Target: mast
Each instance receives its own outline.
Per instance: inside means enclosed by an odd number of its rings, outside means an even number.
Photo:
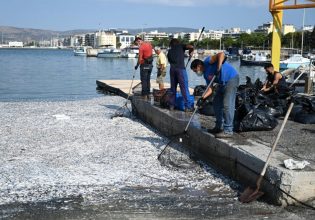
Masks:
[[[305,17],[305,9],[304,7],[303,15],[303,19],[302,34],[301,49],[301,56],[303,53],[304,39],[304,31]]]

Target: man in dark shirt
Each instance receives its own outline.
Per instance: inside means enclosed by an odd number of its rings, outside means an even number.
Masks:
[[[184,58],[185,56],[185,50],[189,50],[190,57],[191,56],[194,50],[193,46],[192,45],[188,45],[182,44],[176,39],[172,39],[170,43],[170,49],[169,49],[167,57],[171,67],[170,70],[170,76],[172,96],[170,106],[171,109],[174,109],[176,96],[177,85],[179,84],[184,103],[185,111],[187,112],[192,111],[192,109],[193,103],[190,103],[189,98],[190,95],[188,85],[188,78],[185,66]]]
[[[135,38],[135,42],[139,47],[139,55],[137,64],[135,67],[136,71],[138,67],[140,64],[140,75],[142,90],[142,94],[143,98],[147,100],[150,93],[150,78],[153,66],[152,64],[153,60],[152,53],[152,46],[149,42],[145,42],[139,37]]]

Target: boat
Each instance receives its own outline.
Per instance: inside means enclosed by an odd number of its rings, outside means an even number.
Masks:
[[[290,58],[286,60],[280,61],[280,68],[281,70],[290,69],[296,69],[301,66],[305,66],[310,65],[310,59],[306,58],[305,58],[300,54],[293,54]]]
[[[121,51],[120,50],[113,47],[109,47],[111,48],[106,48],[101,50],[97,53],[97,57],[104,58],[116,58],[120,57],[121,53]]]
[[[305,86],[305,81],[309,75],[313,82],[314,85],[315,83],[315,66],[313,65],[309,65],[307,66],[299,66],[298,68],[294,69],[287,69],[281,72],[282,75],[286,77],[286,81],[288,84],[289,85],[294,84],[294,87],[302,87],[303,90]]]
[[[99,51],[99,49],[89,48],[87,50],[87,55],[86,53],[87,57],[97,57],[97,55]]]
[[[225,54],[228,59],[238,59],[240,54],[239,53],[239,48],[235,47],[228,47],[230,48],[226,49]]]
[[[73,50],[75,51],[73,51],[75,56],[86,56],[87,52],[87,49],[88,47],[81,46],[83,47],[78,47]]]
[[[265,52],[259,52],[255,54],[252,53],[248,54],[243,54],[240,59],[240,65],[249,66],[263,66],[269,63],[271,63],[271,56]]]
[[[137,58],[139,53],[139,47],[135,46],[130,46],[132,47],[127,47],[122,50],[121,53],[121,57],[124,58]]]

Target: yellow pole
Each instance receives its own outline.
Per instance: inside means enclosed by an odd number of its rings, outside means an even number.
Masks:
[[[283,10],[279,10],[275,11],[271,11],[271,12],[273,19],[273,26],[272,45],[272,52],[271,50],[272,64],[274,65],[274,69],[277,71],[279,71],[280,63],[281,43],[282,23],[283,14]],[[274,0],[278,7],[283,5],[283,0]]]

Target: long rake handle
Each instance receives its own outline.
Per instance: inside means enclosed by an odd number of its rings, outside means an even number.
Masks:
[[[194,44],[194,49],[195,49],[201,37],[201,36],[205,29],[205,27],[203,27],[198,38],[198,39]],[[186,64],[186,69],[191,59],[191,57],[190,55]]]
[[[199,108],[196,108],[193,113],[191,117],[190,118],[190,119],[185,128],[184,132],[188,132],[187,131],[192,120],[194,116],[198,109]],[[203,91],[202,97],[204,96],[209,89],[213,83],[216,77],[216,75],[214,75],[212,79],[204,92]]]
[[[274,142],[269,154],[266,161],[262,171],[261,172],[259,179],[257,181],[257,188],[259,188],[264,175],[265,175],[266,170],[269,164],[271,157],[271,156],[273,153],[281,136],[288,119],[289,116],[294,105],[294,102],[291,102],[291,103],[288,110],[286,114],[283,122],[276,138],[275,142]]]

